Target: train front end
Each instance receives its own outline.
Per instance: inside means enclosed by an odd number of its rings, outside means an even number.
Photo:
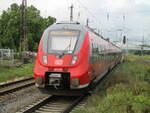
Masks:
[[[81,26],[77,24],[56,24],[46,29],[41,39],[39,46],[35,64],[34,69],[34,73],[35,83],[38,88],[48,90],[70,90],[81,89],[86,88],[89,84],[91,79],[89,69],[90,69],[89,64],[89,55],[90,49],[89,38],[87,33],[82,26]]]

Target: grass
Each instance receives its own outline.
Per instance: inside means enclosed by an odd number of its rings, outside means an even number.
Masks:
[[[6,81],[15,79],[21,77],[29,77],[33,75],[33,64],[24,64],[26,65],[22,65],[19,67],[9,67],[11,68],[7,67],[8,68],[4,67],[0,67],[0,73],[1,71],[0,76],[0,82],[6,82]]]
[[[99,89],[99,91],[88,99],[88,104],[87,102],[86,108],[80,108],[74,111],[73,113],[150,113],[150,63],[144,61],[149,61],[150,57],[150,56],[141,56],[129,55],[126,62],[122,64],[121,65],[110,77],[110,79],[106,81],[103,85],[104,87]]]

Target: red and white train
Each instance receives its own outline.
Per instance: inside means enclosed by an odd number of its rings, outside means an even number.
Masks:
[[[57,23],[47,28],[44,32],[39,45],[38,51],[34,68],[34,77],[36,86],[40,89],[42,89],[46,91],[51,91],[53,94],[53,91],[57,91],[61,92],[68,91],[75,91],[79,90],[81,91],[85,89],[90,86],[93,82],[103,77],[107,71],[114,67],[117,63],[121,61],[122,57],[122,53],[121,49],[110,42],[106,40],[101,36],[93,32],[88,27],[80,25],[79,23]]]

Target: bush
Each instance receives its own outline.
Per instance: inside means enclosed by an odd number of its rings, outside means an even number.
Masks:
[[[72,113],[150,113],[150,82],[148,81],[150,78],[150,67],[149,69],[150,63],[144,62],[148,59],[144,59],[144,61],[143,62],[143,57],[140,57],[131,55],[128,57],[128,61],[121,65],[103,85],[102,86],[104,87],[99,89],[100,92],[98,92],[94,95],[89,98],[86,107],[88,109],[84,109],[82,108],[75,111]],[[150,56],[145,56],[148,58],[150,58]]]

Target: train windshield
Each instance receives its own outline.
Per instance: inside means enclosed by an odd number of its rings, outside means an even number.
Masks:
[[[73,53],[74,50],[77,42],[78,34],[80,34],[76,31],[52,31],[50,34],[50,38],[48,40],[48,53],[62,52],[65,53]]]

